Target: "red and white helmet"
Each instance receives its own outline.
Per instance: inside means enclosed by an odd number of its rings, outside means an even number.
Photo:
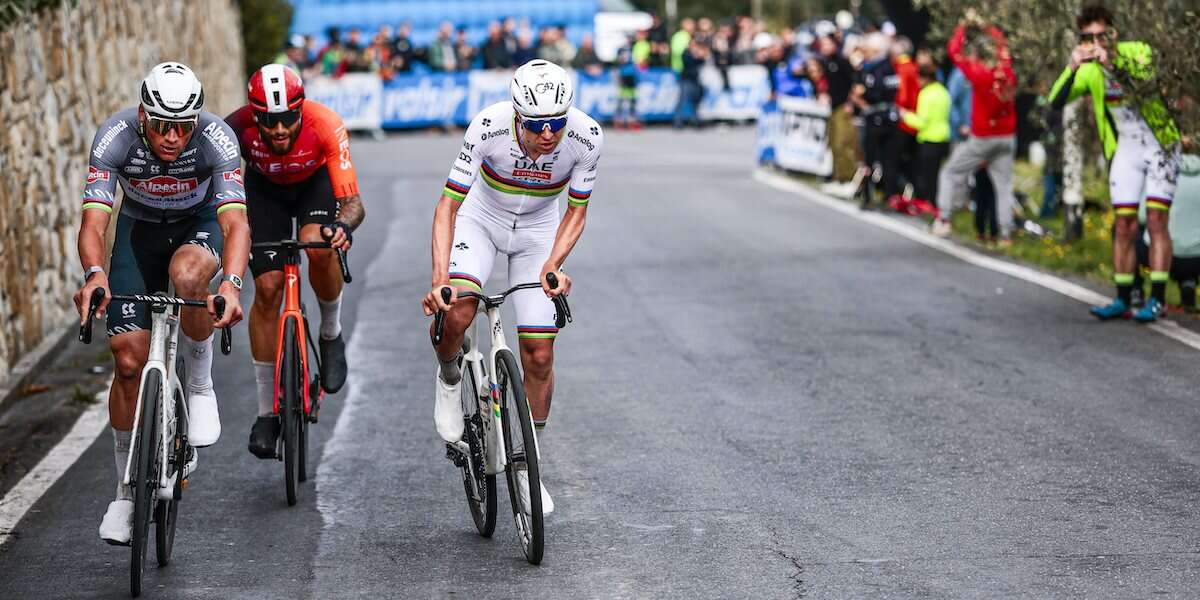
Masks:
[[[270,64],[262,67],[251,76],[248,85],[248,103],[254,111],[266,113],[280,113],[298,109],[302,105],[305,95],[301,77],[289,67],[281,64]]]

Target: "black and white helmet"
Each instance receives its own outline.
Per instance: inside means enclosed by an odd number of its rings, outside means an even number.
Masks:
[[[197,118],[203,106],[204,97],[201,83],[190,68],[178,62],[165,62],[154,66],[141,84],[141,104],[147,115],[163,119],[176,120],[185,120]]]
[[[538,118],[564,115],[573,102],[573,85],[569,74],[561,67],[545,60],[535,59],[523,65],[516,70],[510,88],[514,108],[523,117]]]

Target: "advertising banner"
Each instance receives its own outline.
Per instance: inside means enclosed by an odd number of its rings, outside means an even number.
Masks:
[[[824,176],[832,175],[832,155],[828,147],[827,125],[830,114],[829,107],[814,100],[781,96],[778,101],[764,106],[762,116],[758,122],[758,149],[760,162],[768,162],[789,170]]]

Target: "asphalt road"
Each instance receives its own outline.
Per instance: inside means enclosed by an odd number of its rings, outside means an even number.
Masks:
[[[351,260],[357,273],[344,314],[350,332],[350,388],[325,405],[314,448],[320,467],[295,508],[284,503],[281,463],[255,460],[244,448],[255,404],[244,327],[217,377],[225,431],[219,445],[204,452],[184,505],[173,564],[146,573],[150,598],[608,597],[1190,597],[1200,588],[1200,425],[1195,351],[1129,323],[1095,323],[1079,303],[1027,283],[981,269],[750,180],[753,130],[610,134],[585,236],[570,261],[575,321],[559,338],[557,396],[550,426],[541,437],[545,480],[559,510],[547,519],[546,560],[539,568],[524,563],[501,490],[500,525],[490,541],[475,535],[457,477],[431,424],[434,363],[417,300],[429,286],[428,236],[433,205],[459,141],[456,136],[404,136],[353,143],[369,213]],[[125,596],[128,552],[99,542],[95,530],[112,493],[111,440],[102,436],[20,524],[17,539],[0,549],[0,598]]]

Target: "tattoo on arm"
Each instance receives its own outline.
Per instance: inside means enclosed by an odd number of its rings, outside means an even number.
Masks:
[[[365,217],[365,210],[360,195],[357,194],[338,200],[339,205],[338,209],[337,220],[343,222],[353,230],[357,228],[363,221]]]

